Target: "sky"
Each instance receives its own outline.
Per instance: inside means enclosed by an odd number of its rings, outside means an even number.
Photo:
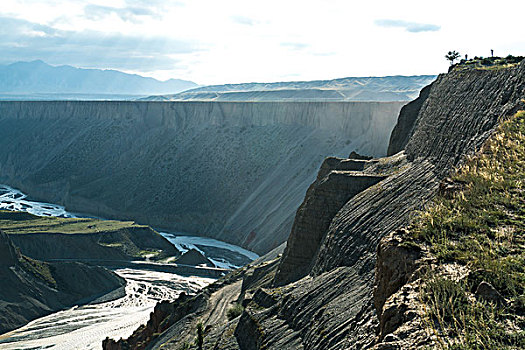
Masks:
[[[114,69],[164,80],[174,78],[190,80],[202,85],[232,83],[329,79],[354,76],[419,75],[446,72],[448,64],[444,56],[450,49],[472,56],[489,56],[492,48],[495,55],[525,55],[525,34],[522,16],[525,11],[525,1],[462,1],[322,0],[315,1],[303,0],[73,0],[2,0],[0,11],[0,64],[40,59],[52,65],[66,64],[86,68]]]

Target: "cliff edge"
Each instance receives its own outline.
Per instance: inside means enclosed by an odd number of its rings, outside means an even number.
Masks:
[[[165,349],[194,348],[201,340],[205,349],[223,348],[228,349],[400,349],[409,344],[411,348],[434,347],[437,340],[426,333],[410,286],[411,276],[428,256],[424,247],[404,241],[402,229],[413,223],[415,215],[432,202],[438,194],[457,184],[447,182],[447,176],[479,152],[503,122],[525,108],[525,63],[510,67],[488,70],[455,70],[440,76],[417,100],[406,107],[392,136],[391,152],[405,148],[389,157],[364,161],[358,166],[351,160],[333,158],[325,162],[296,215],[293,229],[282,257],[239,270],[190,300],[174,301],[173,308],[191,305],[196,308],[181,318],[168,318],[159,312],[153,314],[147,337],[141,337],[141,329],[128,340],[105,341],[105,349],[127,349],[132,343],[136,348]],[[233,300],[244,307],[239,315],[222,322],[209,322],[207,316],[215,310],[210,302],[224,290],[229,290]],[[483,283],[480,294],[498,295]],[[204,332],[197,331],[199,322],[203,322]],[[242,289],[232,288],[242,280]]]

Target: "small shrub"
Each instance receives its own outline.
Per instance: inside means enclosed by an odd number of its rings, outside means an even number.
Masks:
[[[202,350],[203,349],[204,337],[204,328],[202,322],[199,322],[197,325],[197,335],[195,339],[195,345],[196,345],[198,350]]]
[[[492,60],[489,58],[484,58],[481,60],[481,64],[484,65],[492,65]]]
[[[232,320],[241,315],[244,310],[243,306],[237,303],[235,303],[234,306],[233,306],[227,310],[227,316],[228,320]]]
[[[458,325],[464,318],[465,311],[468,305],[468,300],[465,291],[466,289],[463,282],[458,282],[439,276],[431,276],[428,280],[423,292],[423,301],[430,306],[429,315],[434,323],[437,323],[442,331],[448,328],[448,325]],[[457,327],[453,327],[450,331],[454,332],[457,336]]]

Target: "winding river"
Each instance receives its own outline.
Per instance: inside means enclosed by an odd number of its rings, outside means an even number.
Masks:
[[[199,276],[181,276],[176,274],[136,269],[124,268],[113,271],[127,280],[124,297],[112,301],[73,307],[35,320],[20,328],[0,336],[0,349],[100,349],[102,341],[107,337],[117,339],[130,336],[135,329],[146,323],[156,303],[162,300],[174,300],[181,292],[194,293],[215,280]],[[227,243],[208,238],[184,235],[177,233],[160,232],[182,253],[190,249],[197,249],[220,268],[237,268],[257,258],[257,254]],[[39,216],[80,217],[87,216],[68,212],[63,206],[35,201],[20,191],[6,185],[0,185],[0,210],[9,210],[24,211]]]

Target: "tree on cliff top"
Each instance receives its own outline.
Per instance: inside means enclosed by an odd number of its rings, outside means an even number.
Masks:
[[[460,53],[454,50],[455,51],[449,51],[445,57],[448,61],[449,60],[451,65],[455,63],[453,62],[460,57]]]

